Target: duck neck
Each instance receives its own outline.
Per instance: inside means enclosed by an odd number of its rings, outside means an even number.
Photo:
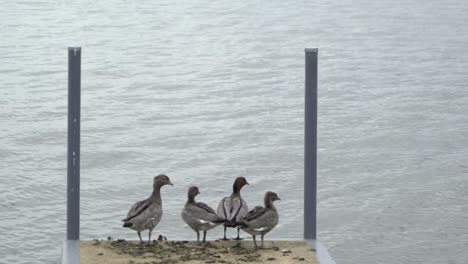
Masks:
[[[153,187],[153,191],[151,197],[151,199],[155,202],[159,204],[161,204],[161,197],[160,190],[162,186],[158,184],[154,184]]]
[[[239,184],[235,183],[233,185],[233,191],[232,195],[235,196],[240,196],[240,191],[242,188],[243,187]]]
[[[195,203],[195,196],[189,194],[188,197],[186,205],[187,204],[191,204]]]
[[[265,208],[268,208],[275,209],[275,207],[273,203],[270,198],[271,197],[266,196],[264,199]]]

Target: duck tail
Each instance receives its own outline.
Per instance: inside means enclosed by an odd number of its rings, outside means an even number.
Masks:
[[[238,221],[236,222],[235,223],[235,227],[240,227],[242,230],[242,228],[246,228],[249,226],[243,221]]]
[[[232,227],[232,228],[237,226],[237,222],[234,220],[228,221],[230,220],[226,220],[226,222],[224,224],[225,227]]]
[[[229,222],[228,221],[228,220],[223,218],[218,219],[211,222],[218,224],[223,223]]]
[[[123,225],[123,227],[131,227],[133,224],[130,222],[125,222]]]
[[[244,228],[248,226],[247,225],[245,222],[241,221],[237,221],[233,220],[235,221],[227,221],[224,225],[224,226],[233,228],[238,227]]]

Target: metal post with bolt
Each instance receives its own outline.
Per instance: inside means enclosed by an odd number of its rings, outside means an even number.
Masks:
[[[304,167],[304,239],[309,240],[317,240],[317,115],[317,109],[318,111],[317,100],[318,90],[317,90],[318,56],[318,49],[305,49],[305,120]]]
[[[81,104],[80,100],[81,90],[81,47],[70,47],[68,50],[68,143],[67,166],[67,240],[79,240],[80,220],[80,108]]]

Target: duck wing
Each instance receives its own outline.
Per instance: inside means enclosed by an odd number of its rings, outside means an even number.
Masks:
[[[146,199],[138,202],[133,205],[129,211],[126,218],[121,221],[127,222],[136,217],[146,210],[152,203],[150,199]]]
[[[226,219],[217,215],[213,208],[204,203],[198,202],[195,205],[199,208],[201,208],[206,214],[206,216],[201,218],[207,218],[202,220],[213,222],[211,223],[221,223],[226,222]]]
[[[240,205],[236,213],[233,217],[232,219],[235,220],[239,220],[245,217],[248,213],[249,212],[247,204],[241,197],[240,199]]]
[[[194,204],[196,205],[196,206],[202,209],[208,213],[213,214],[217,215],[216,214],[216,213],[213,208],[212,208],[206,204],[201,202],[198,202]]]
[[[255,208],[248,212],[246,216],[241,220],[245,222],[251,221],[258,218],[263,215],[266,211],[264,207],[260,206],[256,206]]]
[[[226,210],[226,209],[228,206],[229,205],[225,203],[229,203],[231,202],[225,200],[229,200],[229,197],[224,197],[219,203],[217,209],[217,214],[221,217],[226,218],[224,219],[229,219],[228,214],[229,210]]]
[[[184,209],[182,213],[182,217],[187,223],[206,224],[210,224],[222,223],[226,221],[225,219],[217,215],[213,209],[207,205],[203,203],[197,202],[199,203],[194,203],[187,205]]]

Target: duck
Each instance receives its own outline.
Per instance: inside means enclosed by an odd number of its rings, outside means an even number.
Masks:
[[[237,222],[238,226],[244,231],[252,235],[255,246],[255,249],[265,249],[264,244],[264,235],[271,231],[278,223],[279,219],[279,215],[276,208],[273,203],[274,201],[281,200],[278,195],[274,192],[269,191],[265,193],[264,200],[264,207],[260,206],[256,206],[253,210],[249,211],[245,217],[241,221]],[[261,236],[261,247],[257,247],[256,238],[257,234]]]
[[[234,182],[233,187],[233,191],[231,195],[223,198],[219,203],[217,208],[217,212],[218,216],[222,217],[228,220],[224,225],[224,235],[223,240],[228,240],[226,237],[226,233],[227,227],[236,227],[235,223],[240,220],[247,215],[249,210],[247,204],[244,199],[242,199],[240,192],[245,185],[249,185],[245,177],[237,177]],[[239,235],[240,227],[237,227],[237,236],[234,240],[242,240]]]
[[[174,186],[167,175],[161,174],[153,178],[153,191],[149,198],[141,201],[136,202],[130,209],[127,214],[126,218],[121,220],[124,222],[123,227],[129,228],[136,231],[139,237],[141,243],[144,244],[141,235],[141,231],[149,230],[148,239],[148,244],[151,244],[151,234],[153,230],[161,220],[163,212],[162,205],[160,190],[162,186],[167,185]]]
[[[204,203],[198,202],[195,201],[195,198],[200,192],[197,186],[191,186],[188,191],[188,198],[186,203],[181,213],[181,216],[185,223],[187,223],[189,227],[195,231],[197,235],[197,243],[200,243],[200,231],[203,230],[203,243],[206,243],[206,237],[207,231],[227,221],[226,219],[221,217],[217,215],[213,208]]]

